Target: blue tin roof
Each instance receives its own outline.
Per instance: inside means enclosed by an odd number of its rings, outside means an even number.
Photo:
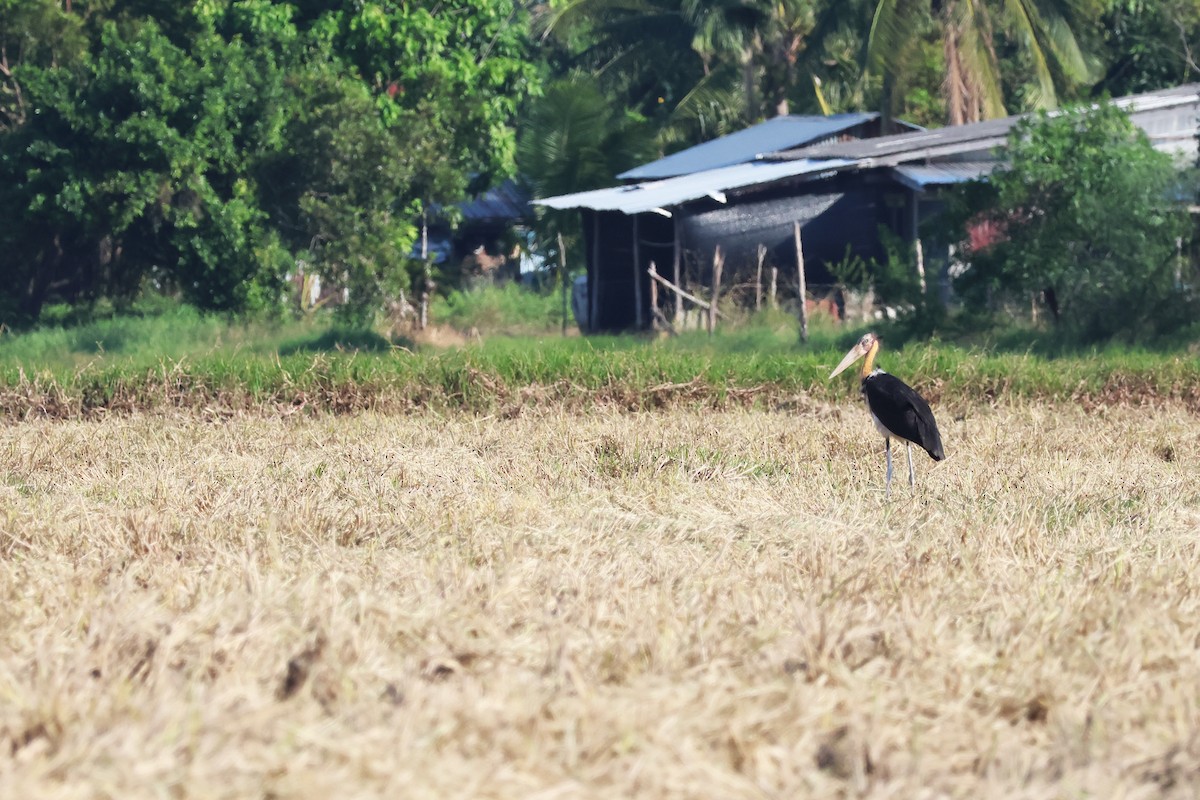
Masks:
[[[464,220],[473,222],[496,221],[516,221],[528,217],[528,206],[533,194],[523,185],[510,179],[497,186],[471,199],[458,204]]]
[[[649,180],[680,176],[707,170],[755,161],[760,155],[819,143],[855,126],[879,118],[877,113],[856,112],[827,116],[780,116],[723,137],[711,140],[617,175],[618,179]]]
[[[901,183],[917,191],[922,191],[931,186],[951,185],[986,178],[999,165],[997,161],[944,161],[927,164],[903,164],[892,168],[893,172]]]

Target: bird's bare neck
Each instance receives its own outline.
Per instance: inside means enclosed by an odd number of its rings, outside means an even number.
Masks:
[[[861,373],[861,378],[866,379],[872,372],[874,368],[874,362],[879,349],[879,343],[877,339],[871,345],[864,358]]]

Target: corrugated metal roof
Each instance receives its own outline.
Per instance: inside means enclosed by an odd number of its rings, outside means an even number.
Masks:
[[[565,195],[533,201],[534,204],[556,209],[585,208],[596,210],[613,210],[631,214],[653,211],[661,212],[673,206],[708,196],[724,203],[723,192],[731,190],[834,169],[852,163],[848,161],[836,160],[769,162],[745,163],[662,180]]]
[[[878,113],[847,113],[829,116],[780,116],[731,134],[692,147],[617,175],[619,179],[645,180],[674,177],[757,160],[760,155],[817,143],[855,126],[878,118]]]
[[[772,156],[767,156],[766,160],[798,158],[845,158],[855,160],[872,159],[872,166],[896,163],[915,158],[990,149],[1004,144],[1011,129],[1019,118],[1005,118],[912,133],[896,134],[870,139],[828,144],[782,152]]]
[[[776,160],[822,158],[839,158],[856,160],[863,167],[896,165],[908,161],[987,151],[1005,144],[1010,131],[1026,114],[912,133],[905,133],[875,138],[804,147],[764,156],[764,160]],[[1200,103],[1200,84],[1189,85],[1116,99],[1112,102],[1126,111],[1134,122],[1144,128],[1157,144],[1161,138],[1164,147],[1171,147],[1179,132],[1175,130],[1165,131],[1160,128],[1161,112]]]
[[[476,222],[495,220],[519,220],[527,217],[529,212],[528,206],[533,194],[526,188],[510,179],[474,198],[457,205],[465,220]]]
[[[968,161],[958,162],[949,161],[930,164],[909,164],[893,167],[892,172],[900,182],[917,191],[921,191],[930,186],[950,185],[975,180],[988,175],[995,169],[999,162],[993,161]]]
[[[754,161],[661,180],[537,200],[533,203],[557,209],[580,208],[621,211],[628,214],[658,211],[709,195],[720,198],[722,192],[804,175],[853,168],[893,167],[897,178],[910,180],[915,187],[967,181],[986,173],[981,165],[995,163],[987,153],[1006,144],[1008,133],[1022,117],[1010,117],[958,126],[803,148],[779,153]],[[1200,84],[1189,85],[1115,100],[1160,148],[1194,152],[1197,117],[1200,112]],[[978,152],[984,157],[968,161],[941,161],[922,167],[910,162],[959,156]]]

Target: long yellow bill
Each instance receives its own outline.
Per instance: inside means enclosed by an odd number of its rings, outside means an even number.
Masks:
[[[838,366],[832,372],[829,377],[831,379],[843,371],[865,355],[865,352],[860,343],[854,346],[846,355]]]

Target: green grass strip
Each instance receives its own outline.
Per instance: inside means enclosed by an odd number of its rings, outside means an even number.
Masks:
[[[235,351],[171,358],[100,358],[81,366],[38,369],[25,361],[0,360],[0,414],[9,420],[32,417],[85,418],[107,413],[185,409],[224,413],[246,410],[344,412],[367,410],[398,411],[421,407],[482,413],[506,413],[534,403],[559,403],[575,408],[607,403],[634,410],[686,405],[716,407],[734,404],[778,407],[807,402],[841,401],[857,397],[857,382],[850,374],[828,382],[827,373],[840,359],[845,341],[828,340],[811,347],[767,342],[757,350],[733,338],[723,341],[704,338],[652,342],[632,337],[586,338],[502,339],[451,350],[371,349],[357,352],[292,350],[287,356]],[[1014,401],[1063,401],[1095,405],[1179,402],[1200,410],[1200,361],[1190,355],[1123,351],[1055,357],[1026,354],[997,354],[945,344],[921,344],[883,353],[879,365],[917,387],[932,403],[951,408]]]

